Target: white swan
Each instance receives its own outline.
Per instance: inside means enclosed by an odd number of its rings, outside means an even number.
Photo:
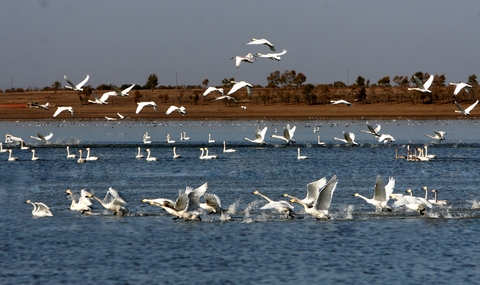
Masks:
[[[186,112],[186,108],[184,106],[178,107],[177,107],[173,105],[171,106],[167,109],[166,114],[167,115],[171,114],[173,112],[177,112],[183,115],[184,115],[188,112]]]
[[[152,101],[147,101],[149,102],[138,102],[137,105],[136,112],[134,113],[138,114],[145,106],[152,106],[155,112],[156,110],[157,112],[157,105],[156,103]]]
[[[300,148],[298,148],[297,151],[297,160],[301,160],[308,159],[308,156],[302,156],[300,153]]]
[[[456,86],[453,94],[454,96],[458,95],[461,90],[466,87],[468,88],[472,88],[472,85],[470,85],[466,83],[461,82],[459,83],[449,83],[449,85],[453,85]],[[464,89],[466,90],[467,93],[468,91],[468,89]]]
[[[207,194],[204,194],[205,203],[200,203],[200,207],[204,210],[209,214],[213,214],[213,213],[217,214],[227,211],[221,207],[221,201],[219,197],[215,194],[209,193],[205,193]]]
[[[204,148],[198,148],[201,150],[201,154],[199,158],[199,159],[204,160],[206,159],[204,153]]]
[[[258,195],[268,201],[268,203],[260,208],[261,210],[270,209],[274,209],[280,212],[288,215],[289,217],[294,218],[294,214],[293,210],[294,208],[291,204],[286,201],[276,201],[272,200],[268,197],[256,190],[252,194]]]
[[[208,134],[208,143],[215,143],[216,141],[217,140],[213,140],[211,137],[211,134]]]
[[[417,148],[417,150],[419,153],[416,157],[417,160],[420,161],[429,161],[430,159],[430,158],[425,156],[423,148]]]
[[[144,157],[144,156],[141,152],[141,147],[139,147],[137,148],[138,152],[137,150],[137,155],[135,157],[136,159],[140,159]]]
[[[321,146],[326,146],[326,143],[321,141],[320,139],[320,135],[318,135],[317,138],[317,144]]]
[[[445,205],[449,204],[448,200],[438,200],[437,197],[437,192],[439,192],[435,189],[433,189],[430,191],[434,193],[434,197],[433,202],[432,204],[439,205]]]
[[[390,197],[396,200],[393,205],[395,207],[399,207],[404,206],[411,210],[419,212],[421,216],[425,215],[425,212],[426,208],[432,208],[432,204],[423,198],[421,197],[417,197],[410,195],[405,195],[401,197],[396,196],[391,194]],[[408,189],[407,192],[411,194],[411,189]]]
[[[125,120],[123,119],[129,118],[130,114],[128,113],[125,115],[123,115],[117,112],[117,114],[120,119],[121,120]]]
[[[77,163],[84,163],[87,161],[83,158],[82,157],[82,150],[78,150],[79,154],[79,158],[77,159]]]
[[[241,88],[246,87],[247,89],[247,94],[250,95],[252,94],[251,88],[253,88],[253,85],[244,81],[237,82],[235,81],[231,81],[232,84],[234,84],[227,94],[227,95],[231,95],[232,94]]]
[[[80,193],[77,193],[73,192],[69,189],[68,188],[65,192],[68,194],[68,198],[72,201],[71,203],[70,210],[74,211],[78,211],[84,214],[85,213],[91,211],[90,207],[93,203],[89,200],[94,196],[83,188]]]
[[[59,106],[55,112],[53,116],[53,117],[57,117],[57,115],[64,111],[69,111],[73,118],[74,114],[74,110],[73,107],[69,106],[65,106],[63,107]]]
[[[423,186],[422,189],[423,190],[425,191],[425,197],[424,199],[433,204],[434,204],[435,200],[433,199],[428,199],[428,191],[429,191],[427,186]],[[412,194],[411,195],[412,197]]]
[[[12,154],[12,149],[8,149],[9,155],[8,159],[6,160],[11,161],[15,161],[19,159],[17,157],[13,157]]]
[[[266,134],[268,127],[264,127],[263,129],[260,129],[258,126],[257,129],[255,133],[255,139],[244,138],[244,140],[247,140],[254,143],[262,144],[266,144],[264,140],[264,138]]]
[[[359,144],[353,140],[355,140],[355,134],[351,132],[349,133],[348,133],[344,131],[343,130],[343,134],[345,139],[337,138],[335,137],[332,139],[344,142],[345,144],[349,144],[350,146],[357,145]]]
[[[50,132],[49,135],[45,136],[44,136],[40,133],[38,131],[37,136],[30,136],[30,138],[40,141],[41,141],[45,143],[53,137],[53,133]]]
[[[33,205],[32,215],[36,217],[42,217],[53,216],[53,214],[51,212],[49,207],[45,204],[41,202],[33,202],[30,200],[26,200],[25,203],[28,203]]]
[[[432,154],[428,154],[428,147],[426,144],[424,147],[425,151],[424,156],[430,159],[434,159],[437,158],[436,155]]]
[[[174,159],[181,158],[181,155],[180,155],[176,153],[176,147],[173,147],[173,157]]]
[[[145,132],[143,136],[143,139],[142,140],[144,144],[149,144],[151,143],[150,138],[151,138],[148,134],[148,132]]]
[[[76,154],[71,154],[69,150],[69,146],[66,147],[67,153],[66,159],[67,157],[67,159],[71,158],[75,158],[77,157]]]
[[[13,136],[9,134],[5,134],[5,143],[14,143],[16,145],[20,144],[21,140],[22,142],[23,140],[22,138]]]
[[[287,53],[287,50],[285,49],[283,49],[283,51],[279,53],[270,53],[266,54],[258,53],[254,56],[256,57],[269,58],[269,59],[279,61],[281,60],[281,56]]]
[[[214,100],[222,100],[231,101],[238,102],[237,99],[236,99],[233,97],[227,95],[223,95],[218,97]]]
[[[22,150],[26,150],[30,148],[27,146],[25,146],[25,144],[23,140],[20,142],[20,149]]]
[[[223,141],[223,152],[225,153],[229,153],[236,152],[236,150],[234,149],[227,149],[226,147],[226,143],[227,142]]]
[[[93,91],[91,92],[94,97],[94,100],[92,100],[88,99],[87,102],[89,103],[103,105],[108,104],[108,102],[106,102],[110,95],[107,93],[104,94],[99,98]]]
[[[39,156],[38,158],[35,154],[35,149],[31,149],[32,155],[32,156],[31,160],[34,161],[39,160]]]
[[[398,148],[395,148],[396,152],[396,154],[395,158],[398,159],[403,159],[407,157],[405,156],[400,155],[399,157],[398,152]]]
[[[216,155],[209,155],[208,148],[206,147],[204,148],[205,152],[205,159],[216,159],[219,157]]]
[[[307,189],[306,197],[304,199],[300,199],[296,197],[292,196],[288,194],[283,194],[283,196],[291,199],[295,199],[308,206],[309,207],[313,206],[318,197],[320,189],[324,187],[325,186],[327,182],[326,177],[323,177],[313,182],[309,183],[306,185]]]
[[[423,84],[419,79],[418,77],[414,76],[414,79],[417,86],[416,88],[408,88],[408,90],[414,90],[419,91],[425,93],[431,93],[431,89],[430,91],[429,88],[431,85],[433,81],[434,77],[434,75],[430,75],[429,79]]]
[[[263,38],[261,39],[252,38],[250,42],[246,43],[246,45],[254,45],[261,44],[265,45],[269,47],[271,51],[275,52],[276,51],[274,45],[270,42],[267,40]]]
[[[342,100],[332,100],[329,102],[333,105],[343,104],[350,107],[353,105],[351,103],[345,100],[341,99]]]
[[[83,91],[83,88],[82,88],[84,85],[89,79],[89,75],[87,74],[86,78],[81,82],[79,84],[75,85],[64,75],[64,78],[69,85],[70,83],[70,86],[65,86],[65,88],[74,90],[79,91]]]
[[[49,102],[44,103],[46,104],[42,104],[38,105],[39,107],[45,110],[49,110],[49,106],[50,106]]]
[[[255,57],[250,53],[249,53],[245,56],[235,56],[230,58],[231,60],[235,60],[235,64],[236,68],[238,68],[243,60],[243,62],[254,63],[255,61]]]
[[[129,96],[128,92],[137,84],[133,84],[125,89],[121,91],[114,85],[112,84],[110,84],[110,88],[114,90],[103,94],[104,95],[108,94],[108,96]]]
[[[366,202],[375,206],[377,212],[385,210],[391,211],[391,208],[387,204],[391,194],[392,194],[395,186],[395,179],[392,177],[389,178],[389,182],[385,185],[383,178],[381,176],[377,176],[374,191],[374,195],[372,199],[367,198],[363,196],[358,193],[354,193],[353,196],[359,197],[365,200]]]
[[[295,142],[293,139],[294,134],[296,129],[296,126],[293,126],[293,128],[290,128],[290,126],[288,123],[287,125],[283,130],[283,136],[281,136],[273,134],[270,136],[273,138],[275,138],[283,140],[286,142],[286,146],[290,144],[290,142],[294,144]]]
[[[181,132],[181,134],[180,139],[183,140],[191,140],[189,139],[191,138],[186,136],[186,132]]]
[[[379,131],[380,133],[381,127],[380,123],[379,125],[378,123],[375,129],[374,129],[372,125],[367,121],[366,123],[368,130],[359,130],[362,132],[370,134],[374,136],[374,138],[379,138],[380,136]]]
[[[116,118],[106,116],[104,116],[107,121],[115,121],[118,119]]]
[[[168,143],[175,143],[175,140],[171,140],[170,137],[169,133],[168,135],[167,133],[165,142]]]
[[[159,159],[156,157],[151,156],[151,154],[150,149],[146,149],[147,155],[146,161],[156,161]]]
[[[87,156],[86,156],[85,160],[90,161],[95,161],[99,159],[99,157],[95,156],[90,156],[90,148],[86,148],[87,152]]]
[[[395,141],[395,138],[392,136],[388,134],[383,134],[378,138],[378,142],[382,143],[382,142],[384,143],[391,142]]]
[[[106,194],[106,195],[103,200],[100,200],[97,196],[93,195],[92,195],[97,201],[101,203],[104,208],[111,211],[116,215],[124,215],[129,213],[128,209],[124,206],[126,203],[123,198],[121,198],[117,190],[116,190],[111,187],[109,187],[109,189]]]
[[[8,150],[3,148],[3,145],[1,141],[0,144],[0,153],[7,152]]]
[[[470,112],[472,111],[475,106],[479,103],[479,100],[478,100],[473,104],[468,107],[469,108],[463,109],[455,100],[454,102],[455,104],[459,110],[455,110],[455,112],[460,113],[464,115],[466,115],[471,116]]]
[[[203,96],[207,96],[209,93],[214,92],[218,92],[222,95],[224,95],[224,91],[223,88],[218,88],[211,86],[209,87],[204,91]]]
[[[434,130],[435,136],[429,135],[430,134],[426,134],[424,135],[433,139],[435,139],[439,141],[445,140],[445,137],[444,137],[447,133],[444,131],[440,131]]]

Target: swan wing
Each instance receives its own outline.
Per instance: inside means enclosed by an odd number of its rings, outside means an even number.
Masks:
[[[207,96],[210,92],[217,90],[215,87],[211,86],[212,87],[208,87],[203,94],[203,96]]]
[[[323,177],[318,180],[307,184],[307,194],[303,202],[308,203],[313,203],[318,197],[319,193],[319,189],[320,189],[325,186],[327,182],[326,177]]]
[[[103,102],[102,103],[106,102],[109,97],[111,94],[110,92],[108,92],[104,93],[100,98],[99,101]]]
[[[466,111],[455,101],[454,102],[455,104],[459,110],[463,113]]]
[[[206,192],[208,188],[208,182],[205,183],[192,191],[191,192],[192,194],[193,192],[195,196],[199,198],[203,196]]]
[[[386,199],[389,199],[390,195],[393,193],[395,185],[395,179],[393,177],[389,177],[389,181],[385,186],[385,191]]]
[[[120,196],[117,190],[116,190],[111,187],[109,187],[109,190],[107,192],[107,196],[110,195],[113,200],[118,203],[125,204],[127,203],[120,197]]]
[[[58,107],[53,116],[54,117],[55,117],[63,111],[66,110],[62,107]]]
[[[139,102],[138,104],[137,102],[136,114],[137,114],[142,110],[144,106],[146,106],[145,102]]]
[[[175,203],[175,207],[174,208],[179,211],[185,210],[187,208],[188,204],[188,196],[185,192],[180,190],[179,193],[179,194]]]
[[[385,184],[384,180],[381,176],[377,176],[377,177],[374,190],[374,195],[373,199],[377,201],[383,202],[387,201],[385,186]]]
[[[128,92],[137,84],[132,84],[132,85],[123,90],[121,93],[123,96],[129,96]]]
[[[169,107],[166,112],[166,115],[168,115],[177,110],[178,108],[179,110],[179,108],[173,105]]]
[[[70,86],[66,87],[72,89],[75,85],[65,76],[67,75],[64,75],[64,78],[66,81]]]
[[[117,96],[122,96],[122,92],[115,86],[116,85],[110,84],[110,86],[114,91]]]
[[[77,89],[81,89],[81,88],[89,79],[89,75],[87,74],[86,78],[81,82],[77,85],[76,86]]]
[[[239,82],[235,83],[227,94],[228,95],[230,95],[235,92],[241,88],[245,86],[246,82],[244,81]]]
[[[476,102],[467,108],[466,107],[465,112],[469,113],[469,112],[473,110],[473,109],[479,102],[479,100],[476,101]]]
[[[332,177],[326,184],[323,188],[319,190],[319,194],[316,203],[315,207],[317,210],[328,211],[330,207],[333,195],[334,192],[338,183],[338,179],[336,175],[333,175]]]
[[[197,210],[201,208],[200,205],[199,198],[200,197],[196,196],[195,190],[187,195],[188,197],[188,204],[186,210],[187,211],[193,211]]]
[[[427,90],[428,90],[432,83],[434,78],[434,75],[430,75],[429,79],[423,84],[424,88]]]
[[[419,79],[418,77],[414,76],[414,79],[416,84],[418,88],[423,90],[425,89],[423,84]]]
[[[209,206],[214,208],[217,209],[221,208],[221,202],[218,196],[214,194],[210,193],[206,193],[204,196],[206,204]]]
[[[53,133],[50,132],[49,135],[43,137],[44,140],[49,140],[53,137]]]

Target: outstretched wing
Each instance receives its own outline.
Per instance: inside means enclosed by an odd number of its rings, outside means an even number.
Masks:
[[[89,75],[87,74],[86,78],[81,82],[77,85],[76,86],[77,89],[81,89],[81,88],[89,79]]]
[[[434,78],[434,75],[430,75],[429,79],[423,84],[425,85],[423,85],[426,90],[428,90],[432,83]]]

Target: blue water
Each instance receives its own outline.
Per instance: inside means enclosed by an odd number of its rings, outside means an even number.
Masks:
[[[372,136],[358,131],[366,128],[364,121],[205,121],[199,122],[115,122],[89,121],[65,122],[0,122],[0,133],[22,137],[31,148],[35,148],[39,161],[30,161],[31,151],[9,146],[19,161],[8,162],[6,153],[0,153],[0,241],[0,284],[46,283],[101,284],[304,284],[337,282],[354,284],[391,283],[395,284],[420,283],[450,284],[477,283],[480,236],[480,210],[472,209],[472,203],[480,197],[478,189],[480,159],[479,128],[475,120],[369,121],[382,124],[382,133],[389,133],[397,139],[393,144],[379,144]],[[274,212],[258,210],[266,202],[252,193],[255,189],[278,201],[283,193],[303,197],[307,183],[335,173],[339,179],[330,211],[332,220],[318,221],[304,214],[302,209],[296,205],[297,218],[292,220]],[[377,175],[396,178],[395,193],[402,193],[410,187],[416,195],[423,196],[422,185],[439,191],[439,198],[451,201],[449,206],[435,206],[425,217],[399,209],[389,213],[375,213],[373,207],[352,194],[356,192],[371,198]],[[221,197],[223,208],[230,208],[229,220],[216,215],[202,215],[202,222],[175,221],[161,209],[141,202],[145,198],[175,198],[179,190],[188,186],[197,187],[207,181],[208,191]],[[65,189],[79,190],[85,188],[102,197],[109,187],[117,188],[133,215],[121,217],[114,216],[94,201],[94,215],[86,216],[69,210],[70,202],[65,195]],[[308,160],[296,161],[297,147],[283,147],[282,142],[269,137],[277,127],[279,133],[287,122],[298,127],[294,138]],[[403,154],[408,144],[414,147],[429,146],[429,152],[439,157],[428,162],[409,162],[395,158],[395,147]],[[82,164],[66,159],[65,145],[70,145],[73,152],[90,147],[99,160]],[[54,217],[34,218],[31,214],[32,206],[24,203],[27,199],[44,202],[51,208]],[[268,126],[266,146],[258,147],[242,138],[253,138],[256,126]],[[349,147],[331,138],[342,136],[342,131],[355,132],[359,147]],[[138,146],[150,148],[159,161],[151,162],[134,159]],[[28,137],[37,133],[55,133],[49,144],[43,144]],[[435,130],[447,131],[446,141],[439,143],[425,136]],[[199,160],[200,147],[207,147],[219,159],[207,161]],[[140,141],[147,130],[153,143],[145,146]],[[223,154],[222,140],[238,152]],[[164,142],[167,132],[178,142],[170,145]],[[172,146],[176,146],[181,159],[173,160]],[[316,144],[318,133],[328,146],[322,147]],[[189,141],[179,141],[182,130],[190,137]],[[207,143],[209,132],[217,143]],[[319,133],[312,132],[315,126],[321,126]]]

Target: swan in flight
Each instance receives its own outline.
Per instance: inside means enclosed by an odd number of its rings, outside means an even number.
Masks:
[[[83,91],[83,88],[82,88],[84,85],[89,79],[89,75],[87,75],[85,79],[81,82],[79,84],[75,85],[64,75],[64,78],[69,85],[70,83],[70,86],[65,86],[65,88],[79,91]]]
[[[205,200],[205,203],[200,203],[200,207],[204,210],[209,214],[213,214],[213,213],[217,214],[227,211],[221,207],[221,201],[219,197],[215,194],[209,193],[205,193],[203,196]]]
[[[152,106],[155,112],[156,110],[157,112],[157,105],[156,103],[152,101],[147,101],[149,102],[139,102],[137,103],[136,114],[137,114],[146,106]]]
[[[125,120],[123,119],[129,118],[130,114],[129,113],[125,115],[123,115],[117,112],[117,114],[120,119],[121,120]]]
[[[49,110],[49,107],[50,105],[48,101],[47,103],[39,105],[38,106],[43,109],[45,110]]]
[[[223,141],[223,152],[225,153],[229,153],[236,152],[236,150],[234,149],[227,149],[226,147],[226,143],[227,142]]]
[[[370,134],[374,136],[374,138],[379,138],[380,136],[379,131],[380,133],[381,127],[380,123],[379,125],[378,123],[375,129],[374,129],[372,125],[368,123],[368,120],[366,123],[368,130],[359,130],[362,132]]]
[[[102,97],[106,95],[107,97],[110,96],[129,96],[128,92],[130,92],[130,90],[137,84],[133,84],[125,89],[121,91],[114,85],[113,84],[109,84],[111,89],[115,90],[110,92],[104,93]]]
[[[6,160],[11,161],[15,161],[19,159],[17,157],[13,157],[12,154],[12,149],[8,149],[9,155],[8,159]]]
[[[323,177],[313,182],[309,183],[306,185],[307,189],[307,193],[305,198],[304,199],[300,199],[296,197],[292,196],[288,194],[284,194],[283,196],[288,198],[297,200],[306,205],[309,207],[312,207],[317,199],[320,189],[324,187],[327,183],[326,177]]]
[[[269,59],[279,61],[281,60],[281,56],[287,53],[287,50],[285,49],[283,49],[283,51],[279,53],[270,53],[266,54],[258,53],[254,56],[256,57],[269,58]]]
[[[331,203],[334,192],[338,183],[338,178],[334,175],[322,188],[317,191],[319,192],[314,202],[310,206],[300,200],[296,198],[291,198],[290,202],[299,204],[303,206],[306,213],[311,215],[317,219],[329,219],[328,213]]]
[[[23,140],[22,138],[13,136],[9,134],[5,134],[5,142],[6,144],[10,143],[14,143],[16,145],[20,144]]]
[[[216,141],[217,140],[213,140],[211,137],[211,134],[208,134],[208,143],[215,143]]]
[[[108,121],[115,121],[118,119],[116,118],[105,116],[105,119]]]
[[[419,79],[418,77],[414,76],[414,79],[417,86],[416,88],[408,88],[408,90],[416,90],[425,93],[433,93],[429,89],[433,81],[434,77],[434,75],[430,75],[429,79],[423,84],[422,83]]]
[[[243,62],[254,63],[255,61],[255,57],[250,53],[249,53],[245,56],[235,56],[230,58],[231,60],[235,60],[236,69],[237,68],[238,68],[243,60]]]
[[[363,196],[358,193],[354,193],[353,196],[359,197],[365,200],[366,202],[375,206],[377,212],[385,210],[391,211],[391,208],[387,204],[393,192],[395,185],[395,179],[392,177],[389,178],[389,182],[385,185],[384,179],[380,176],[377,176],[374,191],[374,195],[372,199],[367,198]]]
[[[260,39],[252,38],[250,42],[246,43],[248,45],[254,45],[261,44],[265,45],[269,47],[271,51],[275,52],[276,51],[274,45],[269,42],[268,40],[264,39]]]
[[[39,160],[39,156],[38,158],[35,154],[35,149],[31,149],[32,155],[31,159],[32,161],[36,161]]]
[[[222,95],[224,96],[220,96],[215,99],[216,100],[224,100],[224,99],[228,101],[232,101],[237,102],[237,100],[233,97],[226,95]]]
[[[170,134],[168,134],[167,133],[165,142],[168,143],[175,143],[175,140],[171,140],[170,138]]]
[[[258,195],[268,201],[268,203],[260,208],[262,210],[270,209],[274,209],[280,212],[288,215],[289,217],[294,218],[294,214],[293,210],[294,208],[291,204],[286,201],[276,201],[272,200],[268,197],[256,190],[252,194]]]
[[[383,134],[378,138],[378,142],[382,143],[382,142],[384,143],[391,142],[395,141],[395,138],[392,136],[388,134]]]
[[[209,93],[214,92],[218,92],[222,95],[224,95],[224,91],[223,88],[217,88],[213,86],[208,87],[205,91],[204,90],[203,96],[207,96]]]
[[[431,203],[437,205],[446,205],[450,203],[446,200],[439,200],[437,199],[437,195],[438,191],[435,189],[433,189],[430,191],[434,193],[434,198],[432,202]],[[430,200],[428,201],[430,202]]]
[[[144,157],[144,156],[141,152],[141,147],[138,147],[138,149],[137,154],[135,158],[138,159],[140,159]]]
[[[186,132],[181,132],[180,140],[190,140],[190,137],[186,137]]]
[[[38,131],[37,136],[30,136],[30,138],[38,140],[43,142],[47,142],[49,140],[53,137],[53,133],[50,132],[49,135],[45,136],[44,136],[40,133]]]
[[[66,158],[68,159],[72,158],[76,158],[77,157],[76,154],[71,154],[70,151],[69,146],[66,147],[67,153],[67,154]]]
[[[251,88],[253,88],[253,85],[244,81],[237,82],[235,81],[231,81],[232,84],[234,84],[227,94],[227,95],[231,95],[232,94],[241,88],[246,87],[247,89],[247,94],[250,95],[252,94]]]
[[[51,212],[49,207],[45,204],[41,202],[33,202],[30,200],[26,200],[25,203],[28,203],[33,205],[32,215],[36,217],[42,217],[53,216],[53,214]]]
[[[255,139],[244,138],[244,140],[247,140],[254,143],[262,144],[266,144],[264,140],[268,127],[264,127],[263,129],[260,129],[258,126],[257,129],[255,133]]]
[[[176,153],[176,147],[173,147],[173,157],[174,159],[181,158],[181,155],[180,155]]]
[[[295,142],[293,139],[294,134],[296,129],[296,125],[295,127],[294,125],[292,129],[288,123],[287,125],[283,130],[283,135],[281,136],[273,134],[270,136],[273,138],[275,138],[283,140],[286,142],[286,146],[287,146],[291,143],[295,144]]]
[[[61,112],[66,111],[70,112],[73,118],[74,114],[74,110],[73,107],[69,106],[65,106],[63,107],[59,106],[55,112],[53,116],[53,117],[57,117]]]
[[[1,141],[0,144],[0,153],[7,152],[8,150],[3,148],[3,145]]]
[[[396,200],[393,205],[395,207],[399,207],[404,206],[411,210],[419,212],[421,216],[425,215],[425,212],[426,208],[432,208],[432,204],[425,199],[421,197],[417,197],[410,195],[405,195],[401,197],[391,194],[390,197]],[[407,192],[411,193],[411,189],[408,189]]]
[[[473,88],[471,87],[473,86],[466,83],[461,82],[459,83],[449,83],[449,85],[453,85],[456,86],[453,95],[454,93],[454,96],[458,95],[461,90],[466,87],[468,88],[466,89],[464,90],[468,93],[469,88]]]
[[[150,149],[146,149],[147,155],[146,161],[156,161],[159,159],[156,157],[151,156],[151,154]]]
[[[350,107],[353,105],[351,103],[345,100],[341,99],[342,100],[332,100],[330,101],[331,105],[343,104]]]
[[[300,153],[300,148],[298,148],[297,151],[297,160],[301,160],[308,159],[308,156],[302,156]]]
[[[350,133],[343,131],[344,139],[334,137],[333,139],[336,140],[344,142],[345,144],[349,144],[350,146],[357,145],[359,144],[356,142],[355,141],[355,134],[351,132]]]
[[[85,160],[90,161],[95,161],[99,159],[97,156],[90,156],[90,148],[86,148],[87,152],[87,156],[86,156]]]
[[[87,161],[83,158],[82,157],[82,150],[78,150],[79,154],[79,158],[77,159],[77,163],[84,163]]]
[[[84,214],[91,211],[90,207],[93,203],[89,200],[93,198],[93,195],[84,189],[83,189],[78,193],[74,192],[69,189],[65,191],[68,195],[68,200],[69,198],[72,202],[71,203],[70,210],[74,211],[78,211]]]
[[[126,203],[123,198],[121,198],[117,190],[116,190],[111,187],[109,187],[109,189],[106,194],[106,195],[103,200],[100,200],[97,196],[93,195],[92,195],[94,199],[95,199],[106,209],[112,211],[116,215],[124,215],[129,213],[128,209],[124,206]]]
[[[107,93],[103,94],[100,98],[92,91],[92,95],[94,96],[94,100],[87,99],[88,103],[103,105],[107,104],[109,103],[105,101],[109,98],[110,95]]]
[[[454,102],[457,107],[460,110],[455,110],[455,112],[460,113],[464,115],[466,115],[471,116],[470,112],[472,111],[474,107],[478,104],[479,100],[478,100],[473,104],[468,107],[469,108],[463,109],[455,100]]]
[[[186,112],[186,108],[184,106],[178,107],[171,105],[173,106],[170,106],[166,112],[166,115],[168,115],[172,113],[173,112],[177,112],[183,115],[184,115],[188,112]]]
[[[429,135],[430,134],[426,134],[424,135],[433,139],[435,139],[439,141],[445,140],[445,137],[444,137],[447,133],[444,131],[440,131],[434,130],[435,136]]]

